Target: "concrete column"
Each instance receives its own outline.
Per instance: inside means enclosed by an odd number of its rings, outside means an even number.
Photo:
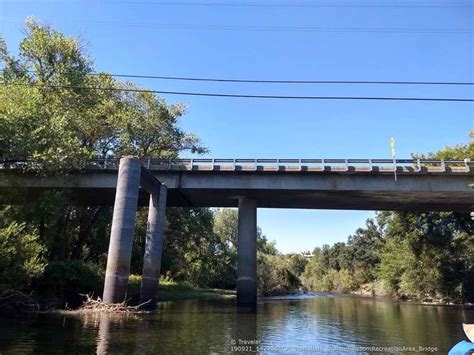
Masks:
[[[238,227],[238,252],[237,307],[245,307],[254,308],[256,305],[257,294],[256,279],[257,274],[256,269],[256,264],[257,250],[256,246],[257,228],[257,201],[246,197],[239,197]]]
[[[159,196],[150,196],[150,199],[146,237],[145,251],[143,264],[142,279],[140,295],[140,304],[152,300],[144,306],[144,308],[151,309],[155,308],[158,297],[159,283],[164,232],[166,211],[167,189],[165,185],[161,185]]]
[[[120,161],[112,223],[104,288],[103,301],[107,303],[117,303],[122,302],[126,299],[130,267],[130,263],[134,234],[141,170],[141,163],[137,158],[131,157],[124,157]]]

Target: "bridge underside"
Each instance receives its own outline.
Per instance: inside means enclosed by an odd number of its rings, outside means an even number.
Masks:
[[[474,203],[473,198],[459,192],[433,192],[429,193],[417,192],[402,192],[390,193],[386,192],[348,191],[322,191],[294,190],[290,192],[278,190],[259,190],[245,191],[228,189],[224,190],[185,190],[169,189],[168,194],[167,207],[238,207],[238,196],[245,196],[257,200],[259,208],[327,209],[344,210],[368,210],[431,211],[447,211],[470,212]],[[115,189],[104,189],[86,188],[78,190],[70,190],[71,199],[79,205],[105,205],[114,206]],[[45,190],[41,188],[19,188],[6,190],[0,187],[0,203],[20,202],[32,202]],[[149,205],[149,195],[146,191],[140,190],[138,205],[143,207]]]
[[[404,174],[398,176],[398,180],[394,181],[393,174],[354,174],[342,173],[338,174],[318,173],[305,174],[299,173],[231,173],[227,172],[215,173],[189,172],[191,173],[156,173],[156,177],[168,187],[167,207],[238,207],[238,198],[243,196],[256,200],[259,208],[335,209],[356,210],[450,211],[469,212],[474,204],[474,191],[468,185],[474,181],[474,174]],[[22,203],[33,201],[43,191],[53,189],[69,191],[72,200],[79,205],[113,205],[116,192],[117,174],[112,172],[96,172],[60,178],[51,177],[40,179],[29,176],[0,176],[0,203]],[[139,206],[149,206],[149,194],[141,188],[138,201]]]

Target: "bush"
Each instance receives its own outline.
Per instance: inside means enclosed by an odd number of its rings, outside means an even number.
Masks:
[[[333,286],[332,290],[336,292],[343,293],[347,293],[357,288],[357,286],[352,276],[348,270],[346,269],[341,269],[333,275]]]
[[[331,269],[325,273],[317,274],[311,274],[311,268],[307,268],[303,277],[303,285],[312,291],[323,292],[330,292],[347,293],[358,288],[356,287],[358,286],[350,272],[346,269],[342,269],[338,271]]]
[[[45,269],[43,275],[38,281],[38,283],[41,287],[41,291],[67,299],[73,298],[76,299],[79,293],[89,293],[93,292],[97,293],[102,288],[102,281],[99,275],[97,267],[80,261],[53,261],[48,264]]]
[[[386,244],[384,252],[382,254],[380,268],[380,278],[388,288],[386,289],[391,293],[404,296],[418,298],[443,296],[440,293],[442,280],[441,267],[441,260],[436,250],[432,247],[423,247],[416,256],[410,246],[409,241],[405,240],[398,242],[390,239]]]
[[[412,267],[404,272],[400,279],[400,288],[399,290],[400,294],[410,297],[420,298],[427,297],[435,297],[440,296],[439,291],[441,288],[441,276],[440,269],[441,267],[435,255],[431,255],[425,252],[416,259],[416,261]]]
[[[25,224],[13,223],[0,230],[0,289],[12,288],[17,289],[21,289],[27,286],[33,278],[41,274],[43,270],[44,265],[42,257],[43,247],[38,241],[38,237],[34,234],[27,233],[25,229]]]
[[[287,256],[287,266],[291,273],[299,277],[305,270],[306,265],[308,264],[308,260],[307,260],[300,254],[291,254]]]
[[[411,250],[407,240],[405,240],[398,242],[394,240],[388,240],[381,256],[380,271],[379,275],[385,286],[387,292],[396,293],[399,291],[401,281],[405,271],[415,264],[416,259]]]
[[[300,281],[286,266],[286,260],[282,256],[259,253],[257,261],[257,285],[258,293],[264,295],[270,295],[280,293],[285,293],[296,289],[301,285]]]

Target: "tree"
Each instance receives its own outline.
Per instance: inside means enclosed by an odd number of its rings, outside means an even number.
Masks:
[[[234,209],[219,209],[215,212],[215,216],[214,229],[215,233],[220,236],[222,242],[228,244],[231,249],[235,252],[237,249],[238,227],[238,210]]]
[[[117,158],[125,154],[159,158],[178,157],[182,151],[201,153],[207,151],[194,134],[183,131],[178,125],[186,110],[182,104],[170,105],[151,93],[119,91],[115,88],[138,89],[135,85],[117,80],[107,73],[94,73],[94,62],[86,53],[80,41],[41,24],[33,19],[28,19],[25,29],[25,37],[20,44],[18,57],[10,56],[4,39],[0,39],[0,59],[4,69],[0,75],[6,85],[0,85],[0,159],[26,158],[31,161],[18,167],[40,174],[66,174],[71,170],[82,169],[92,158],[99,157]],[[104,255],[107,251],[112,211],[111,207],[77,206],[68,194],[56,191],[49,191],[38,197],[34,203],[23,206],[9,206],[2,211],[6,227],[11,223],[22,225],[24,235],[37,235],[37,241],[42,247],[41,254],[49,261],[57,261],[77,259],[104,266]],[[184,214],[190,219],[189,224],[210,212],[205,209],[200,212]],[[139,218],[138,230],[146,229],[146,218]],[[212,238],[212,233],[202,236]]]
[[[33,233],[26,232],[25,224],[19,224],[14,222],[7,225],[3,225],[0,231],[0,291],[8,287],[22,288],[27,287],[33,278],[41,274],[44,267],[44,262],[42,258],[42,253],[43,249],[38,240],[38,236]]]
[[[62,169],[81,168],[93,157],[117,157],[128,154],[155,157],[175,157],[181,152],[187,150],[199,153],[207,152],[195,135],[182,131],[178,126],[178,120],[186,112],[183,104],[169,105],[163,100],[148,92],[128,92],[107,89],[137,89],[132,83],[120,82],[105,73],[93,74],[93,62],[85,53],[83,47],[79,41],[40,24],[33,19],[28,19],[26,26],[26,37],[20,42],[19,59],[9,56],[4,40],[0,44],[0,58],[4,65],[3,79],[7,85],[0,86],[0,127],[7,129],[0,131],[0,155],[4,158],[25,157],[38,160],[43,163],[29,164],[29,168],[58,171]]]
[[[376,279],[377,267],[380,262],[380,254],[384,245],[384,241],[381,230],[373,219],[366,219],[366,227],[357,229],[356,232],[348,237],[347,250],[345,254],[345,258],[342,263],[342,268],[348,269],[355,275],[357,275],[356,280],[357,283],[361,284],[374,281]]]
[[[303,255],[299,254],[289,254],[287,257],[287,262],[288,268],[294,275],[298,277],[303,273],[308,262],[308,261]]]

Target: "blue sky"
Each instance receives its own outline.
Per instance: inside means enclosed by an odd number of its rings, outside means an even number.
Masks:
[[[113,73],[236,78],[318,80],[474,81],[474,2],[469,0],[418,0],[406,1],[384,0],[293,0],[230,0],[120,1],[0,0],[0,32],[14,54],[23,35],[21,29],[26,17],[31,16],[67,34],[82,38],[91,57],[95,58],[96,69]],[[474,127],[474,103],[356,101],[294,101],[164,96],[170,102],[185,102],[190,110],[182,121],[183,128],[198,134],[210,151],[212,157],[271,158],[385,158],[390,156],[389,138],[395,137],[398,158],[409,157],[411,152],[426,152],[468,141],[468,131]],[[269,239],[277,241],[277,247],[284,252],[309,250],[321,245],[342,241],[374,213],[369,211],[336,211],[259,209],[259,224]],[[158,90],[290,95],[324,95],[448,97],[474,97],[474,87],[457,87],[337,85],[292,85],[221,84],[141,80],[137,84]]]

